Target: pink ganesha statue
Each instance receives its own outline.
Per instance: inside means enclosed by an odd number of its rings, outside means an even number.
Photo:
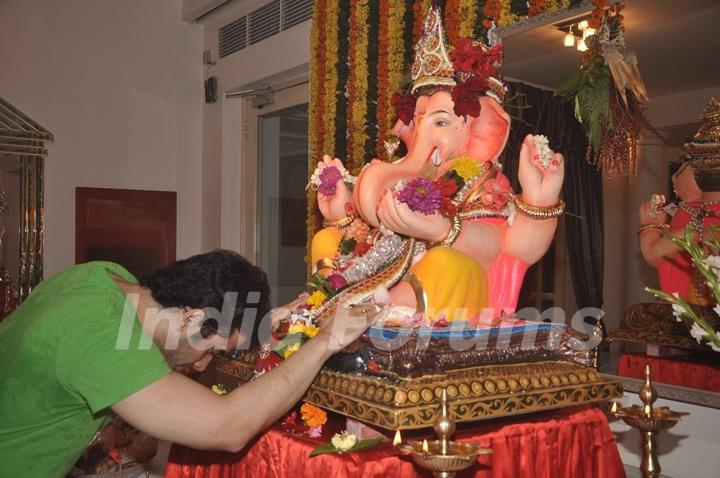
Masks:
[[[564,176],[563,157],[549,149],[546,137],[528,135],[521,146],[518,176],[522,192],[514,195],[498,161],[509,135],[510,118],[500,105],[507,90],[497,78],[502,44],[491,47],[470,39],[460,39],[452,50],[446,46],[440,13],[434,8],[429,12],[416,50],[410,94],[392,97],[399,119],[392,132],[406,144],[408,154],[391,162],[373,160],[355,179],[338,159],[325,155],[312,177],[311,185],[318,189],[318,204],[325,226],[313,238],[311,256],[313,270],[306,303],[316,320],[332,313],[338,302],[357,304],[378,297],[377,290],[388,291],[382,298],[393,306],[387,320],[402,325],[408,319],[433,324],[458,320],[493,324],[502,315],[514,312],[527,267],[541,259],[550,245],[565,204],[559,198]]]

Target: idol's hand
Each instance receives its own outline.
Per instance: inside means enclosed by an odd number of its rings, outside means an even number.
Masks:
[[[335,185],[335,194],[331,195],[325,195],[319,190],[317,194],[318,207],[325,220],[332,221],[343,218],[346,214],[345,205],[352,200],[352,193],[341,177]],[[324,155],[323,159],[319,162],[316,170],[319,174],[325,166],[335,166],[342,176],[346,170],[341,161],[337,158],[332,158],[328,155]]]
[[[430,215],[425,215],[411,210],[409,206],[398,201],[396,192],[388,190],[383,196],[377,210],[377,215],[382,225],[395,232],[413,238],[435,242],[441,241],[447,236],[452,224],[449,219],[437,213]]]
[[[564,178],[564,158],[558,153],[553,153],[547,165],[542,164],[540,154],[535,144],[533,135],[527,135],[521,146],[518,176],[522,191],[522,197],[525,202],[537,206],[552,206],[558,203],[560,193]]]

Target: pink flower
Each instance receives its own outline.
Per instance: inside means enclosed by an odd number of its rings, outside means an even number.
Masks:
[[[329,286],[334,290],[338,290],[343,288],[347,286],[347,282],[343,276],[339,274],[333,274],[328,277],[327,281]]]
[[[483,185],[484,191],[481,195],[481,200],[485,206],[493,206],[499,209],[505,206],[509,201],[512,190],[508,178],[501,173],[498,173],[496,177],[486,180]]]
[[[314,427],[309,427],[306,433],[307,436],[311,438],[318,438],[322,436],[322,427],[320,426],[316,426]]]

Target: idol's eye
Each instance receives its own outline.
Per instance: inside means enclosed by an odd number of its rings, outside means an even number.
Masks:
[[[438,119],[434,122],[434,126],[437,127],[445,127],[449,125],[451,123],[445,119]]]

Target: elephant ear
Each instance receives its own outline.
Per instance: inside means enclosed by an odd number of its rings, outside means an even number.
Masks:
[[[473,157],[479,160],[481,164],[488,161],[493,161],[497,159],[505,147],[509,135],[510,123],[510,118],[497,101],[487,96],[480,97],[481,108],[480,115],[476,118],[470,118],[471,123],[471,136],[468,147],[468,154]]]
[[[413,119],[408,126],[399,119],[394,126],[391,131],[394,135],[401,139],[409,152],[413,143],[415,139],[415,124]]]

